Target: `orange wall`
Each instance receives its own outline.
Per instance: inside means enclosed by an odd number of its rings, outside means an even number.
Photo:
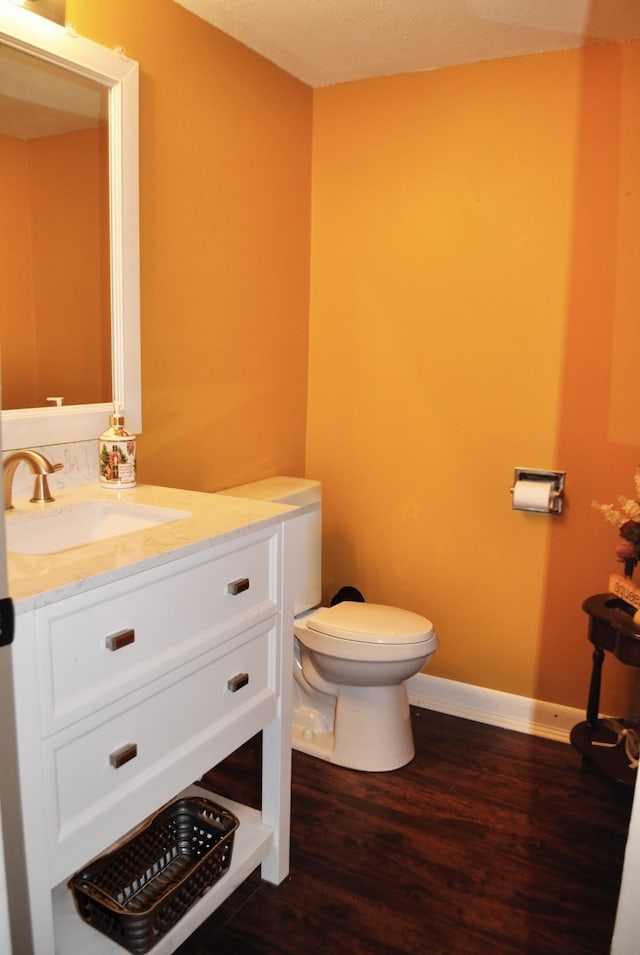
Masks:
[[[0,136],[0,173],[3,182],[12,184],[3,195],[0,226],[3,248],[0,265],[0,286],[8,296],[0,313],[0,335],[3,345],[2,382],[4,408],[18,408],[44,405],[49,394],[63,396],[67,404],[111,401],[108,187],[108,149],[106,128],[84,130],[25,141]]]
[[[142,480],[208,490],[280,472],[320,477],[325,487],[325,596],[345,582],[361,587],[368,599],[398,604],[430,615],[442,639],[431,674],[577,707],[584,705],[591,661],[581,600],[605,587],[614,562],[615,534],[589,506],[629,492],[640,442],[628,345],[637,336],[638,180],[640,45],[634,44],[489,63],[310,90],[168,0],[67,0],[67,12],[79,31],[109,46],[122,45],[141,65],[141,226],[144,433],[140,449]],[[514,466],[566,468],[568,505],[561,519],[511,511],[509,492]],[[607,661],[602,704],[621,715],[634,705],[634,672]],[[308,266],[312,292],[308,331]]]
[[[7,136],[0,136],[0,167],[3,183],[11,183],[11,189],[4,189],[0,209],[0,285],[3,300],[0,312],[0,339],[2,343],[2,407],[29,407],[36,404],[36,389],[34,369],[34,325],[30,243],[28,189],[28,169],[26,159],[26,144]]]
[[[312,281],[307,472],[325,482],[325,597],[346,582],[360,587],[369,600],[399,604],[430,616],[442,642],[429,671],[435,675],[564,704],[584,706],[591,660],[581,602],[589,594],[604,591],[615,564],[616,533],[590,506],[592,498],[610,502],[620,493],[631,495],[640,439],[634,371],[620,360],[638,339],[640,44],[520,58],[342,85],[314,92]],[[512,511],[509,491],[515,466],[567,470],[567,508],[560,518]],[[607,664],[602,701],[614,711],[636,704],[627,691],[633,675],[615,661]]]
[[[33,139],[28,145],[34,299],[38,348],[37,380],[41,395],[63,395],[66,404],[110,401],[112,397],[110,323],[108,183],[108,130],[104,127]],[[68,330],[68,335],[60,336],[61,326]]]
[[[141,313],[144,433],[139,446],[139,476],[144,481],[211,491],[273,473],[303,474],[306,413],[310,215],[311,90],[170,0],[67,0],[67,15],[80,33],[109,47],[122,46],[140,65]]]

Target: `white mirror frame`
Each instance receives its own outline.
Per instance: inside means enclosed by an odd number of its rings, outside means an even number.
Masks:
[[[5,0],[0,0],[0,42],[93,80],[109,88],[109,135],[111,324],[113,399],[125,410],[127,428],[135,433],[141,432],[141,396],[138,142],[138,64],[124,55],[76,35],[73,31],[20,8]],[[113,403],[11,410],[2,412],[2,450],[9,450],[96,439],[107,426]]]

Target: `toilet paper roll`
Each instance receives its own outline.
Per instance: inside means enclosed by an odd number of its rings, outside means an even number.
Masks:
[[[521,480],[516,482],[513,492],[513,508],[518,509],[542,511],[548,512],[552,509],[554,486],[554,482]]]

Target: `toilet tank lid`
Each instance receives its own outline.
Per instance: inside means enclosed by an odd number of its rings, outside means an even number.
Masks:
[[[319,481],[287,476],[274,476],[265,479],[233,487],[217,492],[224,495],[298,506],[320,503],[322,494],[322,487]]]
[[[366,643],[403,644],[420,643],[434,637],[434,629],[432,623],[426,618],[411,611],[379,604],[345,601],[328,608],[323,608],[309,616],[306,622],[309,629],[329,635]]]

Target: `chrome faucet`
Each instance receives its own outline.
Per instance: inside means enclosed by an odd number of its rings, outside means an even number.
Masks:
[[[3,461],[4,477],[4,506],[5,510],[13,509],[12,496],[12,489],[13,479],[17,466],[23,461],[27,463],[35,478],[34,491],[30,501],[36,503],[46,503],[54,501],[48,486],[48,475],[60,470],[65,466],[61,463],[52,464],[41,452],[33,450],[19,450],[8,455]]]

